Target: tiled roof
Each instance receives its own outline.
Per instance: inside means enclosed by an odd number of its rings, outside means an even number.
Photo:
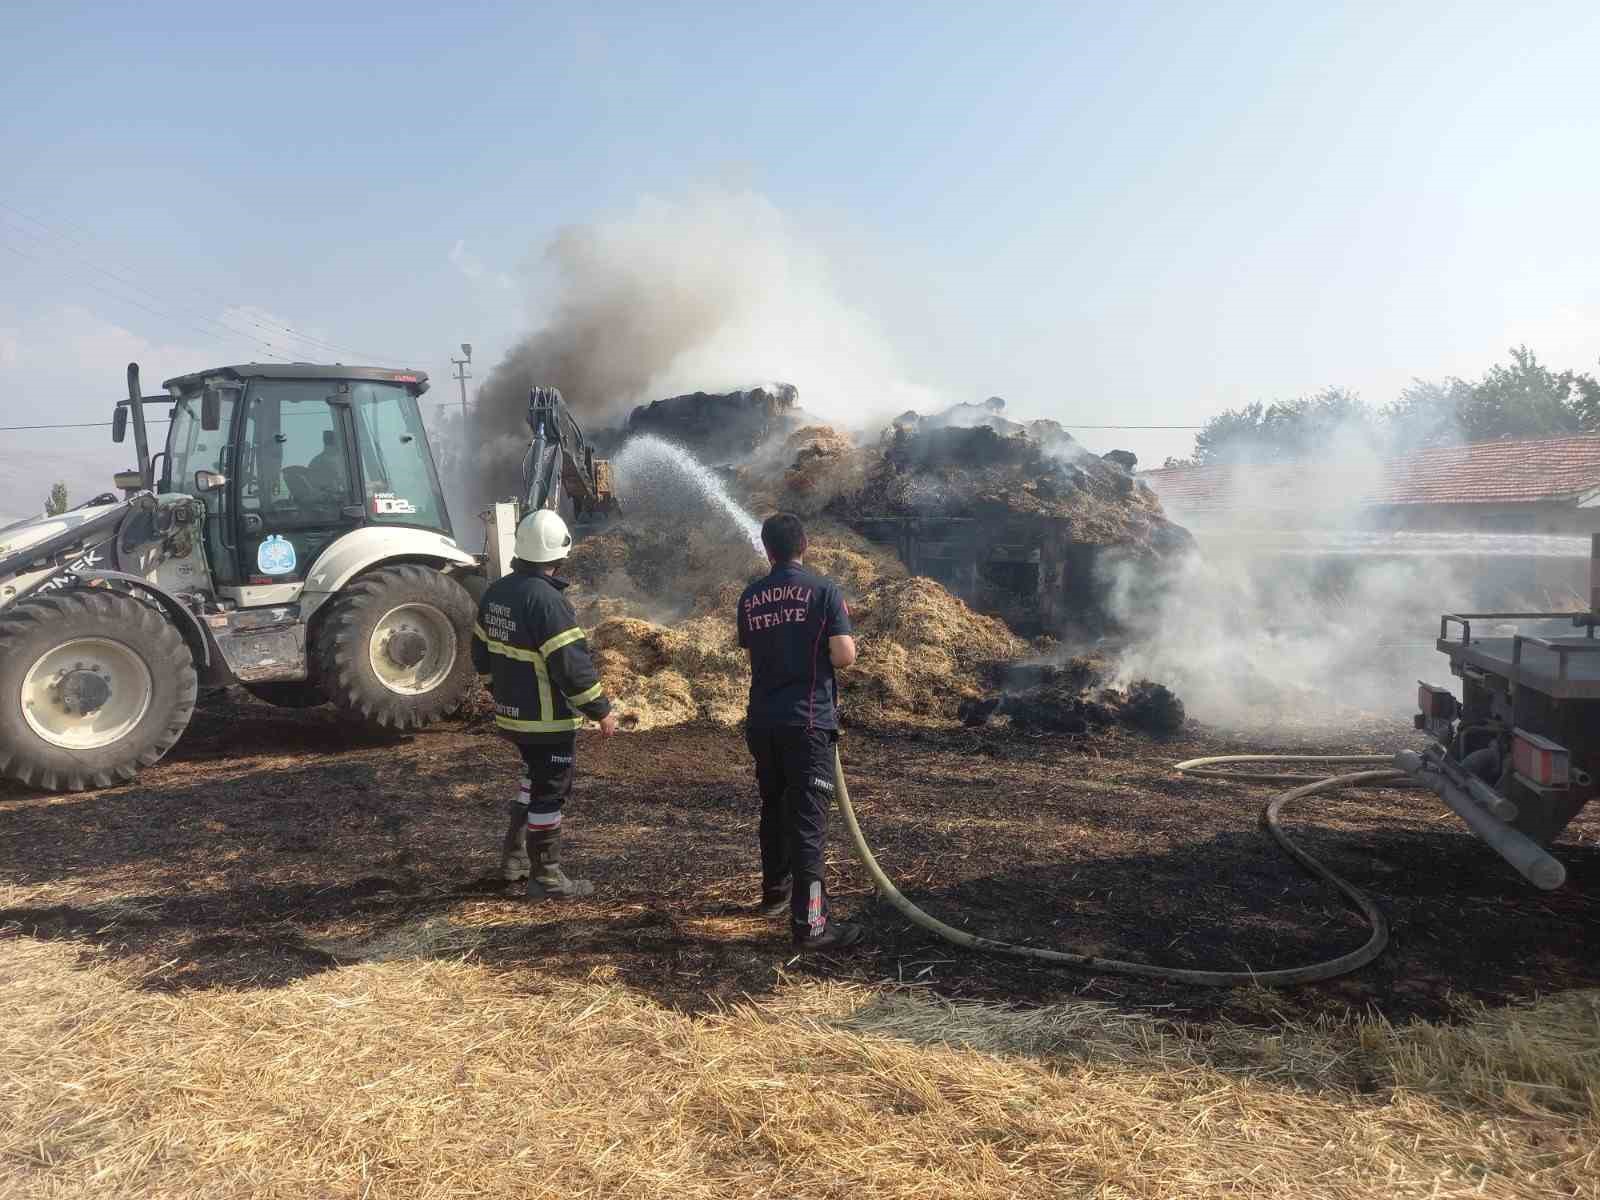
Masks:
[[[1366,506],[1501,503],[1568,501],[1600,484],[1600,433],[1567,437],[1487,442],[1421,450],[1403,457],[1360,464],[1301,463],[1264,466],[1218,466],[1161,468],[1140,473],[1168,508],[1192,513],[1221,512],[1248,505],[1270,505],[1274,500],[1303,501],[1307,490],[1337,489],[1345,499]]]

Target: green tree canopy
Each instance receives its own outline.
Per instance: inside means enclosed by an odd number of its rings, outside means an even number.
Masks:
[[[52,485],[49,495],[46,501],[44,512],[46,516],[53,516],[58,515],[66,511],[69,503],[67,488],[64,482],[58,481]]]
[[[1600,384],[1590,373],[1549,370],[1525,345],[1510,349],[1510,362],[1493,366],[1475,383],[1451,377],[1441,381],[1414,380],[1393,403],[1375,411],[1347,389],[1334,387],[1291,401],[1258,402],[1213,416],[1197,434],[1192,459],[1169,459],[1167,465],[1292,461],[1324,452],[1339,440],[1360,440],[1380,451],[1396,453],[1423,446],[1600,431]]]
[[[1204,464],[1286,461],[1304,457],[1325,449],[1335,437],[1368,436],[1376,427],[1375,413],[1357,396],[1344,388],[1330,387],[1315,394],[1290,401],[1276,401],[1266,406],[1258,402],[1214,416],[1196,436],[1193,462]]]

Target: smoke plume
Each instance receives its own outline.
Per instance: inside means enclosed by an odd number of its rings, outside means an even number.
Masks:
[[[1588,547],[1582,539],[1455,530],[1409,531],[1382,528],[1364,501],[1384,477],[1384,460],[1415,448],[1374,436],[1368,426],[1336,430],[1317,459],[1291,465],[1244,461],[1227,469],[1228,500],[1224,508],[1172,492],[1162,499],[1169,514],[1194,532],[1198,551],[1176,563],[1157,590],[1130,570],[1114,570],[1110,583],[1113,611],[1134,637],[1119,666],[1123,679],[1153,678],[1173,686],[1196,719],[1221,727],[1249,731],[1301,729],[1362,714],[1388,719],[1412,713],[1418,679],[1451,686],[1447,662],[1434,646],[1442,612],[1559,610],[1579,608]]]
[[[446,472],[457,510],[464,514],[519,491],[521,458],[527,446],[526,405],[531,386],[557,386],[586,430],[620,425],[633,405],[687,391],[730,391],[777,379],[794,382],[808,411],[847,416],[853,421],[927,402],[930,394],[908,381],[872,320],[839,295],[823,256],[803,242],[772,203],[752,193],[702,192],[686,200],[645,199],[627,216],[566,229],[543,252],[548,320],[520,341],[486,377],[461,439],[444,432]]]

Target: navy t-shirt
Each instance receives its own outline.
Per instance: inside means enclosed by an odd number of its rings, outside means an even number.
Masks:
[[[837,730],[836,681],[827,639],[851,633],[848,607],[837,584],[796,564],[785,564],[744,589],[737,610],[738,643],[751,652],[752,676],[747,722],[750,728],[800,727]]]

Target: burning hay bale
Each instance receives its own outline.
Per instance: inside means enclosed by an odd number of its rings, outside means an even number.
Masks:
[[[799,390],[790,383],[774,383],[729,393],[694,393],[662,399],[635,408],[627,420],[627,435],[652,434],[687,447],[709,462],[721,462],[748,455],[777,435],[785,434],[795,421]]]
[[[1160,552],[1189,545],[1187,533],[1167,520],[1153,491],[1133,479],[1120,461],[1093,456],[1052,422],[1037,422],[1008,433],[986,424],[972,426],[936,425],[926,428],[896,427],[881,446],[881,460],[859,493],[839,498],[834,508],[922,517],[968,518],[1037,517],[1063,522],[1073,543]]]
[[[838,675],[846,716],[871,722],[928,723],[954,720],[959,703],[981,694],[983,669],[1023,653],[1027,647],[998,621],[973,612],[930,580],[898,577],[873,584],[852,607],[860,655],[856,666]],[[729,728],[743,719],[750,674],[745,654],[737,645],[731,601],[725,612],[698,616],[667,626],[628,616],[601,620],[588,634],[597,666],[626,728],[641,731],[700,720]]]
[[[730,617],[740,590],[763,569],[750,544],[735,531],[704,525],[686,529],[681,522],[634,516],[578,539],[562,573],[577,585],[571,597],[579,609],[603,601],[613,605],[604,615],[619,615],[618,601],[632,614],[672,621],[691,613],[714,613]],[[840,583],[851,602],[882,580],[904,579],[908,573],[890,548],[875,544],[843,526],[827,521],[811,522],[807,564]],[[591,623],[603,618],[591,613]]]
[[[962,405],[927,417],[911,412],[893,421],[876,441],[857,446],[827,426],[800,428],[775,450],[776,463],[758,456],[737,472],[737,485],[757,506],[826,517],[894,550],[912,572],[933,576],[971,607],[1001,617],[1023,636],[1105,630],[1111,626],[1113,580],[1139,593],[1164,576],[1162,566],[1192,545],[1187,532],[1167,520],[1155,495],[1131,475],[1126,451],[1097,458],[1052,421],[1013,422],[1000,415],[1005,402],[993,398],[979,405]]]
[[[858,446],[849,436],[829,425],[804,425],[782,439],[773,442],[739,466],[734,473],[735,488],[749,506],[758,511],[792,511],[808,518],[817,517],[834,498],[861,489],[880,454],[873,448]]]
[[[1181,732],[1186,718],[1183,702],[1165,686],[1148,680],[1138,680],[1121,689],[1104,685],[1106,665],[1095,659],[1073,658],[1059,664],[1030,664],[999,670],[1003,691],[962,703],[958,715],[967,727],[983,726],[996,716],[1005,716],[1018,731],[1079,734],[1118,724],[1162,738]]]
[[[1055,422],[1010,422],[998,398],[924,417],[911,412],[866,445],[827,425],[800,424],[796,395],[755,391],[678,397],[636,410],[629,426],[709,454],[742,451],[741,466],[713,471],[714,487],[697,461],[676,466],[685,475],[683,512],[671,478],[626,518],[579,540],[566,569],[604,679],[629,729],[649,729],[696,720],[731,726],[743,718],[749,666],[736,641],[733,613],[739,592],[761,569],[742,512],[799,511],[810,529],[807,565],[839,582],[850,605],[861,657],[839,677],[846,717],[873,723],[942,723],[983,702],[996,671],[1030,653],[1023,636],[1094,623],[1096,589],[1105,586],[1094,551],[1151,559],[1187,542],[1187,534],[1166,520],[1154,495],[1134,481],[1123,458],[1090,456]],[[1183,724],[1182,703],[1156,684],[1114,693],[1095,677],[1095,694],[1045,687],[992,700],[988,715],[1001,710],[1019,727],[1078,731],[1114,722],[1167,733]],[[695,519],[708,490],[735,519]]]
[[[600,597],[626,602],[633,614],[674,620],[700,607],[721,583],[744,582],[760,570],[760,561],[750,543],[735,532],[712,526],[686,526],[680,520],[637,518],[614,523],[577,541],[561,573],[577,585],[571,597],[576,607]]]
[[[830,426],[806,426],[785,439],[782,461],[788,464],[782,479],[784,503],[777,506],[792,509],[820,505],[845,487],[851,473],[846,469],[851,460],[861,461],[851,440]]]
[[[663,530],[621,526],[584,539],[575,549],[570,574],[584,585],[573,597],[603,679],[627,728],[638,731],[700,721],[731,727],[743,718],[749,679],[747,658],[737,644],[733,617],[736,598],[752,573],[710,574],[680,536],[675,550]],[[861,657],[855,667],[839,674],[845,712],[859,719],[924,723],[953,720],[960,702],[981,695],[983,672],[1026,653],[1027,645],[1000,621],[974,612],[932,580],[909,577],[893,555],[847,531],[824,525],[815,531],[807,561],[841,583],[849,600]],[[684,611],[654,622],[641,617],[663,592],[638,590],[632,600],[597,593],[620,582],[637,588],[668,578]]]

